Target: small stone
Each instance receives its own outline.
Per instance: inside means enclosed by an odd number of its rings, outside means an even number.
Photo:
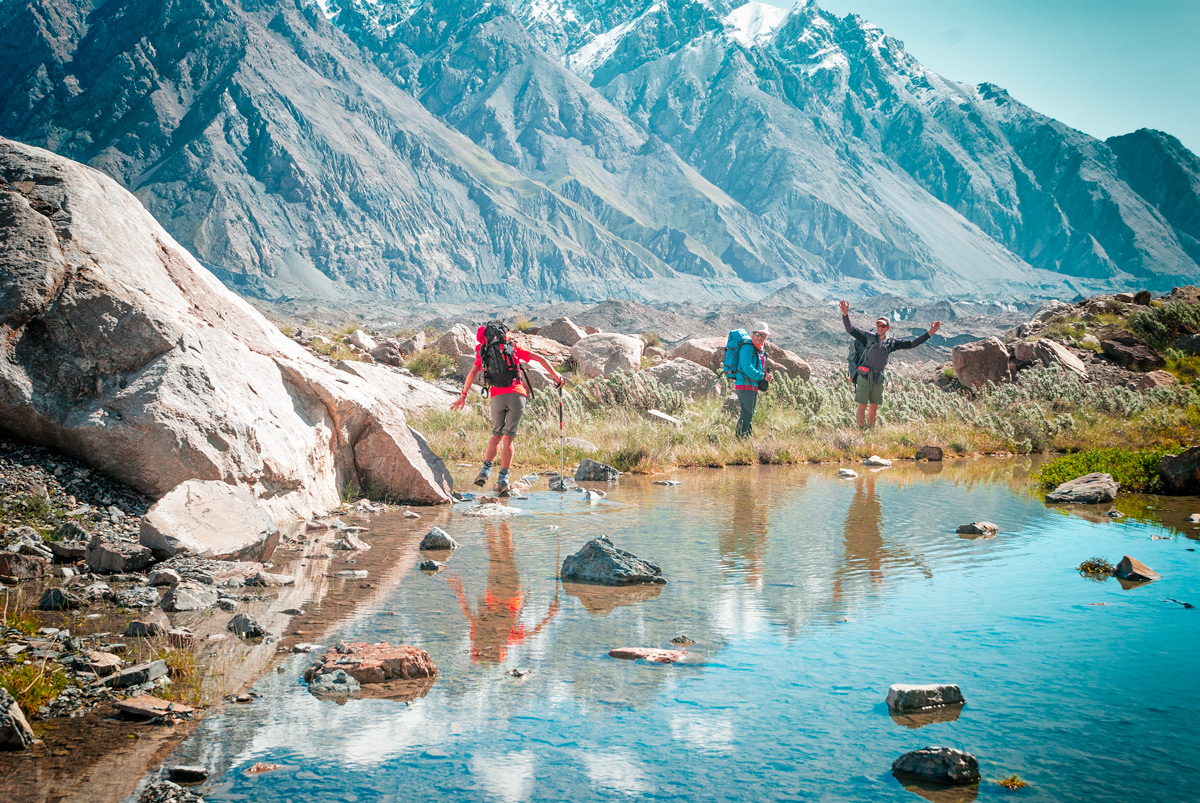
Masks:
[[[438,572],[445,568],[445,564],[433,560],[425,559],[419,565],[419,570],[427,572]]]
[[[145,719],[155,718],[169,713],[178,714],[190,714],[194,712],[194,708],[181,703],[176,703],[149,695],[141,695],[131,698],[114,702],[114,707],[120,712],[132,716]]]
[[[236,610],[238,603],[237,599],[230,597],[219,597],[215,606],[224,611],[229,612]]]
[[[174,647],[181,649],[186,649],[194,645],[196,638],[195,634],[189,629],[185,627],[177,627],[167,631],[166,636],[169,644]]]
[[[978,521],[960,525],[956,531],[958,534],[994,536],[999,532],[997,525],[986,521]]]
[[[365,579],[369,574],[367,570],[343,570],[335,573],[333,576],[341,578],[356,579]]]
[[[601,491],[593,489],[585,489],[583,496],[584,501],[590,504],[595,504],[607,497],[605,493]]]
[[[876,455],[871,455],[863,461],[863,465],[873,467],[887,467],[892,465],[892,461],[883,458]]]
[[[309,680],[309,691],[316,697],[334,697],[349,696],[358,693],[361,688],[360,683],[354,678],[341,669],[337,669],[331,672],[316,674]]]
[[[173,782],[181,784],[200,784],[207,780],[209,776],[209,772],[206,767],[199,765],[181,765],[168,768],[168,779]]]
[[[621,473],[614,468],[590,459],[585,458],[580,463],[576,470],[574,477],[576,481],[610,482],[618,479]]]
[[[19,705],[7,689],[0,687],[0,749],[15,750],[21,750],[33,746],[36,742],[35,735]]]
[[[123,636],[134,638],[147,638],[156,637],[162,635],[164,631],[163,627],[159,624],[155,622],[151,622],[135,620],[128,625]]]
[[[420,514],[408,509],[407,509],[402,512],[403,517],[413,519],[417,519],[421,518]]]
[[[685,659],[688,654],[683,650],[670,650],[651,648],[636,648],[627,647],[613,649],[607,654],[611,657],[629,660],[645,660],[649,662],[669,664],[678,662]]]
[[[932,783],[948,785],[963,785],[979,782],[980,776],[976,756],[956,749],[936,746],[932,746],[904,754],[893,762],[892,769],[893,775],[901,779],[907,778]]]
[[[676,480],[659,480],[654,482],[655,485],[670,486],[677,486],[681,485],[681,482]]]
[[[178,612],[204,610],[215,605],[219,596],[218,592],[209,586],[189,580],[182,580],[173,586],[163,599],[162,604],[163,611]]]
[[[258,622],[243,612],[235,615],[227,625],[227,629],[236,635],[241,638],[260,638],[266,635],[266,632]]]
[[[893,684],[889,689],[886,699],[887,704],[892,710],[903,713],[951,705],[959,705],[965,702],[959,686],[952,684],[927,684],[923,685]]]
[[[126,688],[143,684],[167,675],[167,666],[165,660],[157,660],[130,667],[100,680],[98,684],[116,688]]]
[[[1134,582],[1150,582],[1162,579],[1161,575],[1154,571],[1144,564],[1126,554],[1116,566],[1115,574],[1118,579]]]
[[[460,546],[451,536],[439,527],[433,527],[422,540],[419,546],[419,550],[424,551],[443,551],[456,549]]]
[[[666,582],[658,565],[639,558],[631,553],[616,547],[606,537],[599,537],[588,542],[575,554],[565,559],[560,570],[563,581],[611,585],[662,584]]]
[[[333,545],[334,549],[346,551],[362,551],[369,550],[371,547],[360,539],[352,532],[348,532],[341,540],[337,541]]]
[[[857,478],[858,476],[857,472],[847,468],[839,469],[837,476],[840,478]]]
[[[697,643],[695,640],[685,635],[680,635],[671,639],[669,642],[680,646],[689,646]]]
[[[1189,516],[1187,520],[1192,523],[1200,524],[1200,513],[1194,513]]]
[[[84,598],[63,588],[47,588],[39,600],[38,610],[51,611],[73,610],[81,607],[86,604]]]
[[[152,586],[170,586],[182,580],[182,576],[177,571],[167,568],[159,568],[152,571],[149,575],[147,579],[148,584]]]
[[[269,587],[268,588],[292,585],[296,582],[294,576],[281,574],[274,574],[260,571],[245,582],[247,586]]]

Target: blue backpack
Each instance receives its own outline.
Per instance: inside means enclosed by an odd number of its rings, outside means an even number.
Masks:
[[[738,371],[739,358],[742,346],[753,344],[750,334],[745,329],[736,329],[729,332],[723,360],[723,372],[726,378],[735,381]]]

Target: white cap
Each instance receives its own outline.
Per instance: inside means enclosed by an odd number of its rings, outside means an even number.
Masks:
[[[756,333],[760,332],[770,337],[770,331],[768,325],[765,321],[759,321],[754,324],[752,331],[752,333]]]

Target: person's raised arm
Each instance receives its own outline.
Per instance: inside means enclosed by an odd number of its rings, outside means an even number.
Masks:
[[[935,321],[930,327],[927,332],[915,338],[897,339],[892,340],[891,350],[909,349],[917,347],[924,343],[935,333],[940,329],[941,321]]]
[[[839,300],[839,306],[845,331],[861,343],[867,346],[868,342],[867,333],[852,325],[849,318],[849,306],[848,302],[844,300]]]

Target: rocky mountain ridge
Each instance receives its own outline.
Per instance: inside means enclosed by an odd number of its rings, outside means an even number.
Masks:
[[[1199,272],[1197,158],[1164,133],[1143,131],[1102,143],[1024,108],[996,87],[956,85],[923,68],[894,40],[855,16],[839,19],[808,2],[788,11],[715,0],[450,2],[177,0],[171,3],[37,1],[0,4],[0,49],[17,68],[0,81],[0,132],[78,158],[119,178],[208,267],[241,292],[264,296],[464,302],[757,299],[790,285],[815,298],[893,294],[912,297],[1061,297],[1108,288],[1164,290]]]

